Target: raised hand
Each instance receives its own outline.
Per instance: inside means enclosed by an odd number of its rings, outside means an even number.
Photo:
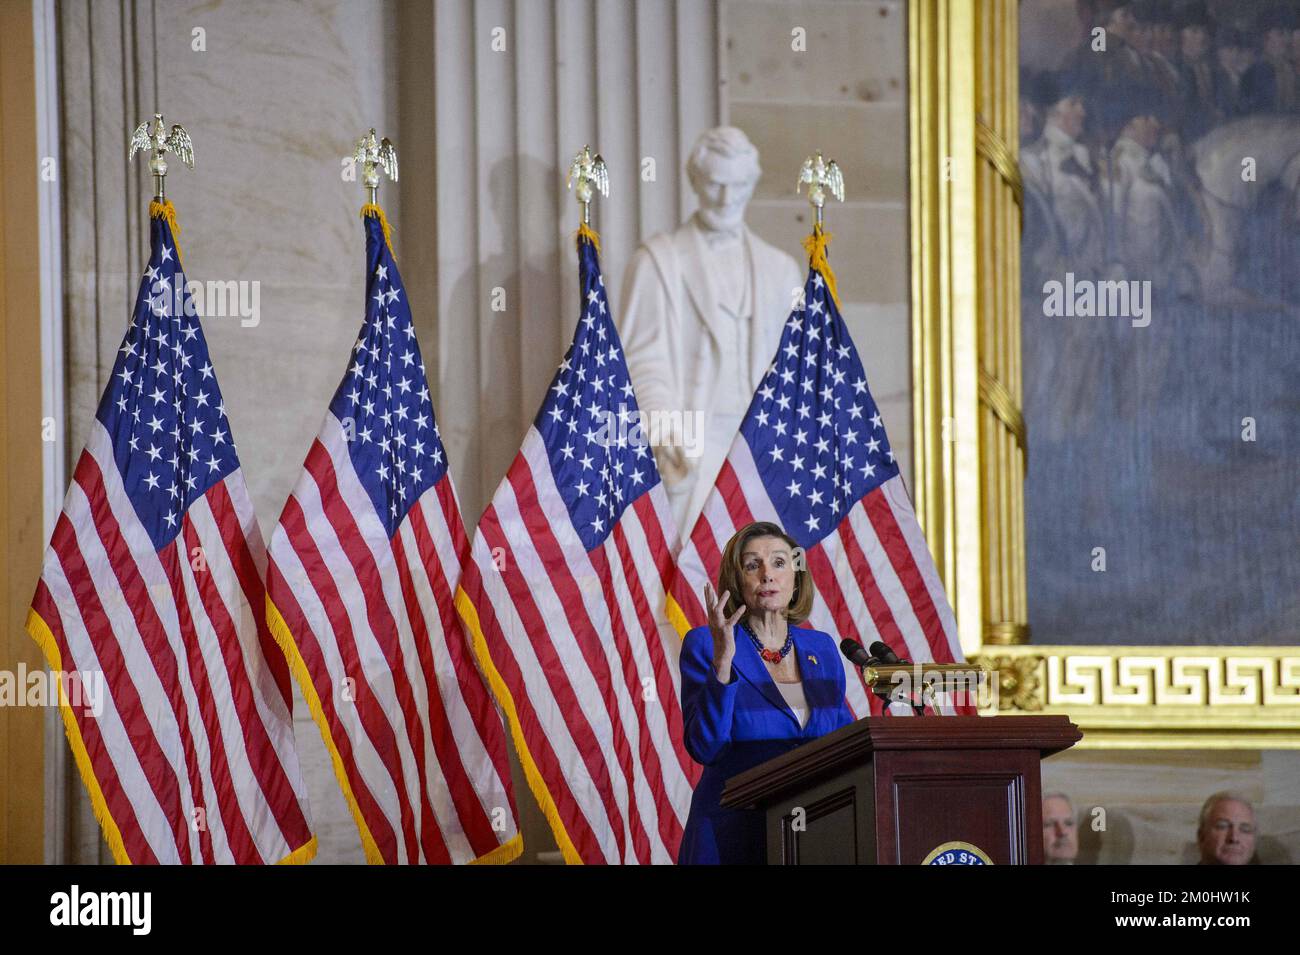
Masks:
[[[713,662],[716,675],[720,683],[729,683],[731,679],[731,665],[735,652],[734,627],[744,614],[746,609],[743,604],[729,617],[724,613],[730,594],[728,590],[719,597],[707,581],[703,593],[708,622],[713,642]]]

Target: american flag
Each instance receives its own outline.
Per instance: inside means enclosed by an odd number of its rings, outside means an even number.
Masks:
[[[205,339],[185,285],[170,202],[151,206],[151,254],[129,325],[50,543],[27,625],[55,672],[103,673],[107,699],[99,717],[61,701],[67,736],[108,843],[118,863],[260,863],[309,861],[316,849],[293,737],[289,669],[264,623],[264,551]]]
[[[667,609],[679,632],[707,622],[700,595],[705,581],[717,582],[722,550],[738,529],[755,520],[779,524],[802,547],[817,593],[809,626],[869,645],[883,639],[900,657],[915,662],[961,660],[955,620],[911,504],[860,360],[837,305],[833,277],[823,255],[827,237],[818,231],[808,243],[813,256],[802,303],[788,317],[775,357],[755,395],[701,513],[681,551]],[[845,659],[848,704],[858,717],[880,712],[880,702],[867,694],[855,667]]]
[[[679,699],[678,639],[661,616],[676,538],[668,501],[652,455],[636,428],[639,412],[601,278],[595,234],[583,226],[577,238],[583,314],[539,412],[507,474],[482,517],[457,602],[499,700],[507,712],[526,775],[568,863],[657,863],[675,860],[698,768],[685,751]]]
[[[387,240],[388,226],[379,206],[364,207],[367,280],[365,317],[345,373],[271,538],[267,583],[268,614],[322,734],[371,864],[508,862],[521,852],[503,723],[478,670],[453,602],[469,546],[426,384],[426,374],[402,281]]]

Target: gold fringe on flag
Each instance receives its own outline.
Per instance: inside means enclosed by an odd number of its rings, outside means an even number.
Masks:
[[[150,202],[149,213],[150,217],[163,219],[169,224],[175,246],[178,264],[183,268],[183,264],[179,239],[180,229],[176,217],[176,212],[170,200],[159,202],[154,200]]]
[[[679,638],[684,640],[685,635],[691,628],[682,609],[672,594],[668,594],[666,598],[666,615],[669,621],[676,631]]]
[[[600,249],[599,235],[585,223],[582,223],[579,228],[576,234],[576,240],[580,243],[583,238],[586,238],[593,246],[598,253]]]
[[[334,773],[359,831],[363,849],[367,862],[373,865],[384,865],[383,856],[367,825],[352,788],[340,753],[337,747],[309,670],[283,617],[268,593],[265,599],[265,618],[274,639],[283,653],[308,705],[309,710],[330,755]]]
[[[364,219],[367,215],[374,216],[379,220],[389,252],[395,259],[395,254],[391,240],[391,229],[383,210],[378,204],[366,203],[361,210],[361,215]]]
[[[837,307],[842,308],[834,275],[827,258],[827,248],[834,234],[825,232],[820,224],[816,224],[811,235],[803,239],[803,246],[810,259],[810,266],[822,275]]]
[[[277,862],[276,865],[304,865],[310,863],[317,854],[318,846],[318,837],[313,834],[310,841]]]
[[[463,586],[458,586],[455,598],[455,605],[462,621],[468,629],[473,653],[496,701],[503,711],[530,790],[539,804],[556,840],[567,865],[580,865],[583,861],[566,830],[558,808],[541,772],[529,750],[513,697],[491,658],[476,607]]]
[[[62,680],[57,680],[59,707],[63,720],[65,733],[73,753],[74,759],[91,802],[93,814],[100,827],[115,862],[119,865],[131,865],[120,830],[109,809],[95,772]],[[48,665],[54,673],[63,673],[63,663],[57,642],[46,622],[34,609],[29,609],[25,628],[41,649]]]

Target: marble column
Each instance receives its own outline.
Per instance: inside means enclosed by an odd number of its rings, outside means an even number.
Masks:
[[[578,206],[562,184],[571,158],[585,143],[602,153],[610,169],[611,195],[594,204],[593,224],[602,237],[602,264],[612,299],[616,299],[624,265],[642,238],[674,226],[695,207],[683,170],[687,151],[700,132],[718,122],[717,10],[713,0],[555,0],[550,2],[446,0],[435,5],[429,32],[403,31],[403,60],[428,50],[437,136],[419,162],[436,170],[434,234],[419,241],[436,242],[436,305],[431,338],[437,357],[436,405],[467,523],[474,524],[503,475],[538,407],[578,318],[576,260],[572,240],[579,222]],[[403,113],[403,124],[428,122],[425,115]]]
[[[209,316],[203,323],[244,471],[265,534],[270,533],[338,381],[364,311],[362,186],[344,179],[341,160],[370,125],[390,134],[397,124],[396,7],[382,3],[328,2],[305,6],[251,2],[93,3],[62,3],[59,24],[62,95],[69,449],[78,454],[124,331],[147,245],[147,209],[152,187],[143,160],[127,165],[128,133],[156,111],[186,126],[195,144],[196,169],[173,163],[167,190],[177,209],[189,279],[257,282],[260,296],[258,320]],[[296,733],[324,861],[362,861],[359,842],[314,723],[301,699],[296,701]],[[64,852],[69,861],[109,861],[74,771],[64,774],[76,817]],[[401,228],[400,192],[386,186],[380,199]]]
[[[82,447],[126,325],[130,303],[146,255],[149,190],[147,170],[128,166],[126,144],[131,129],[154,111],[157,94],[152,3],[127,0],[117,5],[76,0],[59,5],[57,20],[61,126],[61,159],[64,238],[64,325],[65,329],[67,472]],[[73,863],[112,863],[65,741],[48,754],[58,765],[51,777],[60,790],[51,801],[62,801],[66,812],[57,850],[58,861]]]
[[[895,0],[849,3],[826,0],[767,1],[725,0],[721,3],[723,120],[744,129],[760,151],[764,173],[750,206],[749,224],[761,237],[807,263],[799,243],[812,227],[808,203],[793,189],[801,163],[817,148],[841,165],[846,183],[846,203],[828,203],[825,220],[834,237],[829,254],[844,304],[842,312],[855,343],[905,481],[911,486],[912,440],[908,233],[906,5]]]
[[[685,155],[700,132],[718,123],[717,9],[714,0],[557,0],[442,0],[430,9],[415,5],[403,8],[401,36],[403,169],[431,170],[408,194],[406,232],[398,231],[398,252],[431,373],[435,406],[465,519],[472,528],[507,469],[538,408],[580,315],[574,242],[579,207],[562,182],[574,154],[585,144],[601,152],[610,167],[611,195],[594,203],[593,225],[602,236],[602,265],[615,310],[625,262],[645,236],[674,227],[696,204],[684,174]],[[547,861],[555,843],[516,766],[515,775],[527,861]]]

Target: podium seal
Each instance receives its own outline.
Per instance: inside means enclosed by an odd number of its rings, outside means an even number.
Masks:
[[[960,841],[954,841],[942,844],[931,851],[922,862],[923,865],[993,865],[991,861],[984,852],[972,844]]]

